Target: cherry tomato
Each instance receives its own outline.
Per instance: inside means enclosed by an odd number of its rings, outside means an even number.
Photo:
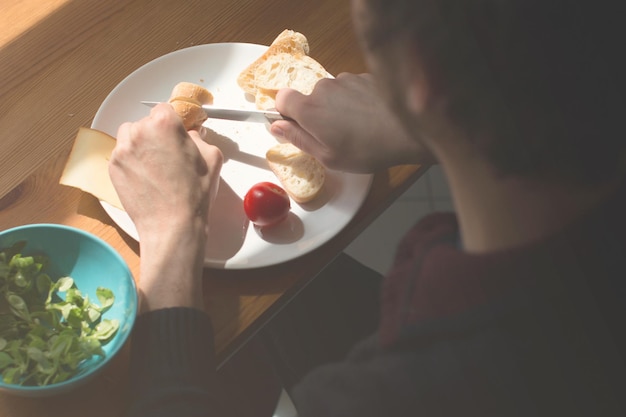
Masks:
[[[245,196],[243,201],[245,213],[252,223],[258,226],[262,227],[274,225],[280,222],[286,218],[290,209],[290,200],[284,189],[274,183],[268,182],[260,182],[251,187]]]

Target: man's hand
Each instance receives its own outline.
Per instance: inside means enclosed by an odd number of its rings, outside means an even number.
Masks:
[[[135,224],[140,238],[141,258],[140,288],[145,296],[145,309],[150,309],[181,305],[202,307],[201,277],[206,237],[206,230],[209,208],[216,196],[223,157],[219,149],[204,142],[197,131],[186,132],[179,117],[170,105],[162,104],[153,108],[149,116],[137,122],[123,124],[118,130],[116,146],[112,154],[109,166],[110,175],[124,208]]]
[[[287,140],[306,152],[314,156],[327,167],[350,172],[374,172],[397,164],[434,162],[429,152],[407,133],[397,118],[391,113],[386,104],[378,95],[373,79],[369,74],[352,74],[344,73],[338,75],[336,79],[323,79],[319,81],[311,95],[307,96],[291,89],[284,89],[279,91],[276,98],[276,110],[296,121],[276,121],[271,125],[270,132],[279,139]]]

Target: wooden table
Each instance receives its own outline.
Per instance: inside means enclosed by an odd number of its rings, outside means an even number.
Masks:
[[[183,2],[154,2],[147,0],[20,0],[0,0],[0,181],[0,229],[31,223],[46,222],[66,224],[84,229],[102,238],[116,248],[138,277],[138,244],[117,227],[105,213],[96,199],[75,189],[57,185],[78,128],[88,126],[104,98],[128,74],[154,58],[185,47],[213,42],[244,42],[268,44],[286,27],[307,34],[314,55],[332,73],[366,71],[352,31],[349,0],[321,0],[314,2],[282,0],[187,0]],[[206,270],[205,300],[216,330],[216,346],[220,361],[224,361],[258,330],[426,170],[416,166],[402,166],[377,174],[370,194],[352,222],[335,238],[310,254],[284,264],[253,270]],[[29,416],[118,415],[123,403],[128,357],[126,348],[97,379],[72,394],[43,399],[28,399],[0,394],[0,416]]]

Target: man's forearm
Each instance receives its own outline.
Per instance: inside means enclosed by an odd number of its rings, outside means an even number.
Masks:
[[[139,285],[143,298],[141,312],[151,311],[171,307],[190,307],[204,310],[202,291],[202,272],[204,255],[203,251],[205,239],[204,231],[198,227],[177,232],[175,236],[159,236],[155,234],[141,241],[140,281]]]

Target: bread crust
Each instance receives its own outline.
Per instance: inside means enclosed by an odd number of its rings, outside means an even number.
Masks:
[[[186,130],[197,130],[207,118],[207,116],[203,109],[198,105],[193,103],[182,101],[174,101],[170,103],[176,112],[181,118],[184,126]]]
[[[182,120],[186,130],[198,129],[207,118],[206,114],[201,106],[213,103],[213,96],[208,90],[201,86],[190,82],[179,82],[173,89],[168,101]]]
[[[241,72],[237,79],[238,85],[247,93],[255,96],[257,92],[255,80],[255,75],[257,67],[274,54],[283,53],[288,53],[294,55],[309,55],[309,44],[307,38],[301,33],[288,29],[286,29],[278,35],[269,47],[267,51],[264,53]]]
[[[190,82],[180,82],[174,87],[170,96],[170,101],[187,101],[199,105],[212,103],[213,99],[212,94],[208,90],[201,86]]]

